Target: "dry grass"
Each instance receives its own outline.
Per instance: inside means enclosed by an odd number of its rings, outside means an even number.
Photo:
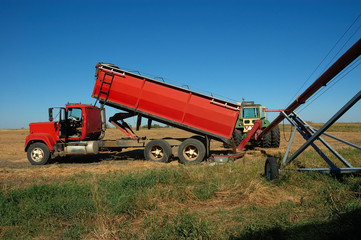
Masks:
[[[163,164],[148,162],[144,161],[142,149],[126,149],[119,153],[106,153],[100,156],[72,157],[70,161],[59,162],[44,166],[31,166],[27,159],[24,150],[24,146],[25,138],[28,133],[28,129],[0,129],[0,185],[8,185],[16,182],[29,183],[38,179],[58,179],[71,176],[75,174],[93,173],[94,174],[104,174],[115,171],[121,170],[127,172],[138,170],[163,167]],[[171,136],[177,138],[186,138],[194,135],[194,134],[174,128],[162,128],[158,129],[141,129],[136,135],[143,136],[150,138],[161,138]],[[351,142],[357,145],[361,145],[361,131],[355,131],[353,132],[329,132],[333,135]],[[288,144],[289,132],[281,132],[281,145],[279,149],[266,149],[266,153],[275,155],[285,153]],[[252,159],[258,160],[263,157],[259,150],[251,150],[247,152],[247,157],[238,161],[244,163]],[[111,128],[107,130],[105,139],[115,139],[124,137],[116,128]],[[303,138],[297,133],[290,151],[294,151],[301,146],[304,142]],[[325,136],[325,138],[330,144],[338,149],[343,148],[347,148],[347,146]],[[211,145],[212,150],[224,150],[221,142],[213,141],[212,140]],[[173,166],[179,164],[176,160],[166,165]],[[353,128],[361,125],[356,125],[352,123]],[[325,148],[322,144],[318,144],[321,148]],[[247,163],[244,167],[247,172]]]
[[[312,238],[317,237],[320,231],[332,232],[327,235],[337,234],[337,226],[343,226],[345,232],[354,231],[352,222],[360,218],[357,212],[361,205],[359,178],[334,179],[319,175],[286,173],[279,182],[269,182],[264,179],[263,167],[266,157],[262,152],[273,155],[280,155],[286,151],[289,132],[281,133],[281,145],[279,149],[260,149],[248,150],[246,155],[232,164],[218,165],[212,166],[206,163],[194,166],[184,166],[175,161],[165,164],[144,161],[142,149],[127,149],[119,153],[103,153],[97,156],[73,157],[69,160],[60,161],[44,166],[33,166],[27,161],[24,149],[24,142],[29,130],[12,130],[0,129],[0,185],[2,189],[0,197],[0,204],[7,204],[15,210],[5,215],[8,208],[0,209],[0,213],[7,217],[0,218],[4,224],[0,228],[0,236],[8,239],[21,238],[44,239],[54,238],[85,239],[159,239],[163,238],[204,239],[262,239],[266,237]],[[177,137],[182,138],[194,135],[175,128],[163,128],[161,129],[141,129],[137,135],[150,138]],[[361,131],[344,132],[344,131],[329,133],[361,146]],[[307,158],[317,159],[311,151],[306,151],[295,164],[308,164],[315,167],[318,163]],[[107,140],[123,137],[117,129],[109,129],[106,135]],[[341,151],[348,151],[347,147],[332,139],[325,138],[330,144]],[[297,133],[291,151],[294,151],[305,142]],[[220,142],[212,141],[211,146],[213,150],[224,150]],[[351,158],[360,165],[359,156],[351,153]],[[35,231],[28,231],[34,224],[39,228]],[[15,218],[13,225],[6,220],[11,217]],[[44,214],[44,219],[33,214]],[[335,219],[334,225],[328,225]],[[54,208],[59,212],[53,214]],[[340,219],[344,215],[346,220]],[[25,216],[20,219],[16,216]]]

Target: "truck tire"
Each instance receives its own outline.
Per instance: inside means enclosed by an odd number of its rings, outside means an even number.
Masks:
[[[48,161],[50,158],[50,151],[46,144],[40,142],[36,142],[36,143],[31,144],[27,150],[27,157],[29,161],[32,165],[45,165]]]
[[[272,140],[271,145],[272,148],[279,148],[280,144],[280,132],[278,124],[277,126],[273,128],[271,132],[271,136]]]
[[[168,162],[172,152],[171,147],[169,143],[163,140],[151,140],[146,146],[144,150],[144,155],[146,160],[156,162],[164,162],[164,163]]]
[[[268,157],[265,164],[265,175],[266,177],[269,181],[280,178],[279,177],[279,167],[277,161],[274,157]]]
[[[199,141],[203,143],[204,146],[207,146],[206,138],[202,136],[198,135],[196,135],[189,138],[200,140]]]
[[[261,146],[264,148],[271,148],[272,139],[272,135],[271,132],[267,133],[263,138],[262,143],[261,141]]]
[[[200,141],[198,139],[190,138],[182,142],[178,149],[178,156],[181,163],[186,164],[192,164],[199,163],[204,159],[206,150],[204,144]]]

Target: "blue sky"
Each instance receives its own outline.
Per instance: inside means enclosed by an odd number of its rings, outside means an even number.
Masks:
[[[1,117],[0,128],[27,128],[30,122],[47,121],[47,107],[62,106],[68,102],[95,103],[91,96],[94,83],[94,67],[97,62],[109,62],[128,69],[134,69],[189,85],[191,89],[208,91],[240,102],[243,98],[257,102],[271,109],[284,108],[313,71],[361,12],[361,0],[323,1],[210,1],[202,0],[194,1],[160,0],[106,1],[82,0],[66,1],[36,1],[0,0],[1,5],[0,12],[0,63],[2,92],[0,98]],[[299,114],[306,120],[317,122],[325,122],[342,106],[361,89],[361,68],[360,65]],[[361,121],[361,104],[357,103],[341,120],[343,121]],[[331,55],[332,57],[361,24],[361,17]],[[318,77],[331,58],[330,56],[304,86],[304,90]],[[360,29],[341,50],[340,55],[361,37]],[[107,116],[111,115],[117,111],[107,108]]]

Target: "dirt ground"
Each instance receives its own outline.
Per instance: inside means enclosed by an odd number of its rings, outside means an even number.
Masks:
[[[28,129],[0,129],[0,184],[2,187],[15,182],[24,184],[41,179],[51,179],[69,176],[74,174],[91,173],[101,174],[119,170],[126,171],[158,167],[162,167],[166,164],[149,162],[144,160],[143,149],[125,149],[121,152],[104,152],[98,155],[92,156],[74,156],[67,159],[55,160],[44,166],[33,166],[28,162],[26,154],[24,151],[24,145],[25,139],[29,131]],[[193,136],[194,134],[173,128],[163,128],[159,129],[142,129],[136,133],[139,137],[147,136],[147,138],[162,138],[166,137],[183,138]],[[285,133],[281,132],[281,145],[279,149],[256,149],[247,151],[247,155],[255,155],[262,158],[262,151],[271,154],[275,154],[279,152],[283,154],[286,150],[288,145],[287,141],[290,137],[290,132]],[[330,132],[330,134],[348,141],[360,146],[361,144],[361,132]],[[112,128],[107,130],[105,139],[117,139],[125,136],[117,129]],[[222,143],[215,141],[211,141],[211,149],[214,151],[225,151]],[[301,146],[304,142],[300,135],[296,134],[295,140],[293,142],[292,149],[294,150]],[[335,140],[325,137],[326,140],[334,147],[340,148],[345,145]],[[166,165],[179,165],[178,161],[174,160]]]

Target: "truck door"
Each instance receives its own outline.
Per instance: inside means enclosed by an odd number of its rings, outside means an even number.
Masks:
[[[67,125],[66,116],[66,112],[65,108],[60,108],[59,113],[59,138],[66,138],[67,136]]]
[[[83,121],[82,112],[82,108],[68,108],[67,117],[67,135],[69,139],[74,140],[78,140],[82,137]]]

